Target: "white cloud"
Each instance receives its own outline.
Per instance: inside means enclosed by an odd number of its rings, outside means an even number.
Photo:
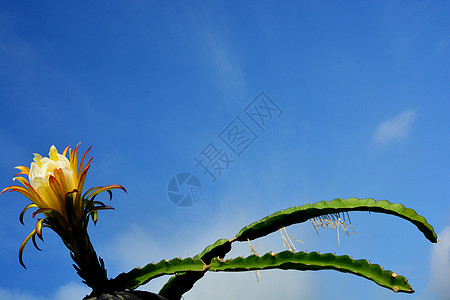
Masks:
[[[217,221],[214,226],[192,226],[188,228],[177,228],[177,234],[169,239],[157,242],[145,227],[140,228],[136,225],[131,229],[120,233],[114,237],[111,244],[104,248],[110,251],[99,251],[108,255],[107,262],[117,264],[121,270],[127,271],[137,266],[142,266],[154,260],[156,262],[163,258],[167,258],[192,256],[200,252],[206,246],[219,238],[228,236],[225,232],[230,231],[229,227],[238,228],[246,223],[242,221],[243,216],[233,216],[231,214],[212,217]],[[261,272],[261,282],[257,283],[254,271],[248,272],[231,273],[221,272],[211,272],[196,283],[192,290],[183,296],[185,300],[200,299],[272,299],[279,297],[286,299],[298,299],[298,295],[303,295],[307,299],[314,299],[313,294],[315,283],[308,272],[273,270]],[[282,240],[278,232],[252,242],[252,246],[258,253],[263,254],[271,250],[278,252],[284,250]],[[237,242],[233,244],[233,249],[226,258],[233,258],[239,256],[247,256],[251,254],[248,244]],[[157,293],[170,277],[166,276],[151,281],[150,283],[139,288],[141,290],[148,290]],[[299,227],[298,229],[289,233],[301,240],[307,234]],[[302,245],[295,242],[300,249]]]
[[[305,299],[317,299],[317,295],[316,290],[317,286],[309,272],[277,270],[269,270],[265,271],[260,271],[261,279],[258,283],[255,272],[209,272],[200,280],[196,283],[193,289],[184,295],[184,300],[207,299],[223,300],[234,299],[275,299],[280,298],[288,300],[299,299],[299,294]],[[268,236],[251,242],[252,247],[261,255],[269,251],[279,252],[288,249],[283,246],[282,237],[276,232]],[[226,258],[233,258],[239,256],[247,256],[251,254],[250,248],[246,242],[233,244],[233,249]],[[303,228],[297,228],[297,230],[287,231],[297,238],[303,239],[307,235]],[[293,242],[300,250],[303,246],[296,242]]]
[[[417,115],[414,109],[410,109],[403,112],[392,118],[381,123],[377,128],[373,136],[373,140],[376,144],[381,145],[396,141],[399,141],[403,139],[408,135],[415,120]]]
[[[302,299],[317,299],[314,296],[317,287],[307,272],[274,270],[260,272],[261,276],[260,282],[258,284],[254,272],[226,273],[209,273],[196,284],[193,289],[183,296],[185,300],[202,299],[228,300],[229,299],[275,299],[279,298],[289,300],[299,299],[300,294]]]
[[[79,300],[91,293],[91,289],[86,286],[79,283],[71,282],[59,288],[58,288],[54,294],[54,300]]]
[[[7,300],[11,299],[18,300],[79,300],[90,293],[90,289],[84,285],[77,283],[71,282],[59,288],[49,297],[43,297],[35,295],[31,292],[17,289],[8,289],[0,288],[0,300]]]
[[[12,290],[0,288],[0,299],[4,299],[4,300],[8,299],[21,300],[44,300],[44,298],[33,295],[31,292],[22,291],[17,289],[12,289]]]
[[[103,255],[105,260],[116,263],[118,268],[125,270],[139,266],[141,267],[150,262],[149,259],[163,253],[161,247],[161,243],[159,243],[153,239],[148,231],[135,225],[133,228],[131,228],[115,237],[111,245],[106,246],[104,251],[99,251],[105,255]]]
[[[450,293],[450,230],[450,226],[448,226],[438,234],[439,242],[432,247],[431,254],[431,281],[430,285],[436,297],[435,300],[448,300]]]

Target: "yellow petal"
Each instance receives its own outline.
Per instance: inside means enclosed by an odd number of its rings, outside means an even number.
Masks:
[[[58,161],[58,152],[55,146],[53,144],[50,149],[49,156],[49,158],[53,160],[54,161]]]
[[[14,168],[21,170],[19,171],[22,171],[14,176],[16,176],[20,174],[23,174],[28,176],[29,175],[30,169],[28,167],[22,166],[18,166]]]
[[[40,169],[41,165],[42,167],[41,159],[42,161],[42,156],[36,153],[34,153],[34,157],[35,156],[33,160],[34,160],[34,161]]]

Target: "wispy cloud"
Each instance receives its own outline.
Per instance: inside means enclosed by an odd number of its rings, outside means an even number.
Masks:
[[[437,244],[433,246],[431,253],[431,282],[430,284],[434,292],[436,297],[435,299],[440,299],[442,300],[447,299],[450,294],[450,286],[449,282],[450,274],[450,226],[447,226],[444,230],[439,233],[438,236],[440,240]]]
[[[416,110],[410,109],[399,114],[394,117],[379,124],[374,134],[372,139],[375,144],[380,145],[384,145],[393,142],[403,140],[410,132],[413,124],[417,116]]]
[[[34,293],[17,289],[8,289],[0,288],[0,299],[29,300],[79,300],[86,296],[86,295],[90,294],[90,289],[85,286],[78,283],[71,282],[60,287],[54,292],[52,296],[48,297],[41,297],[34,294]]]
[[[203,38],[209,54],[209,58],[214,69],[220,84],[225,90],[239,90],[241,91],[245,89],[245,81],[243,73],[235,55],[231,49],[219,34],[213,32],[209,29],[205,29],[203,32]]]
[[[191,226],[187,228],[175,228],[179,230],[177,236],[157,242],[151,235],[146,228],[139,228],[137,224],[132,228],[123,232],[118,236],[114,238],[112,244],[107,246],[109,250],[105,258],[114,257],[116,263],[122,271],[154,261],[157,262],[163,258],[183,257],[192,256],[198,253],[207,245],[213,242],[220,237],[227,237],[225,233],[231,228],[243,226],[242,216],[232,216],[225,213],[226,217],[217,215],[211,218],[217,220],[217,224],[210,226]],[[308,299],[313,299],[315,283],[311,276],[306,272],[274,270],[261,272],[262,277],[260,283],[257,282],[254,272],[234,273],[228,274],[220,272],[216,273],[211,272],[195,284],[194,288],[183,296],[185,300],[198,299],[215,299],[219,300],[232,299],[273,299],[280,296],[284,299],[297,299],[301,295]],[[252,241],[252,245],[257,252],[262,254],[271,250],[278,252],[285,250],[281,237],[277,232],[258,241]],[[232,251],[225,257],[230,258],[250,255],[251,251],[247,243],[234,243]],[[152,281],[139,289],[157,292],[170,277],[166,276]],[[295,236],[299,239],[298,232]],[[300,239],[304,239],[303,234]]]
[[[254,272],[234,273],[209,273],[195,285],[193,289],[184,295],[184,300],[205,299],[225,300],[232,299],[275,299],[280,298],[288,300],[301,299],[318,299],[315,290],[317,287],[307,272],[274,270],[269,271],[260,271],[261,279],[258,284]]]
[[[231,96],[240,96],[248,94],[247,88],[247,84],[241,64],[239,56],[240,51],[237,43],[233,43],[233,34],[229,32],[230,25],[228,27],[229,20],[225,17],[218,19],[211,19],[209,9],[205,8],[203,10],[191,12],[190,17],[198,37],[199,43],[199,52],[203,54],[202,57],[206,57],[207,67],[218,87]]]
[[[439,41],[436,46],[435,53],[440,53],[438,52],[445,51],[447,49],[450,44],[450,34]]]
[[[78,283],[72,282],[69,283],[59,288],[58,288],[54,294],[54,300],[78,300],[83,299],[86,295],[90,294],[91,290],[86,286]]]
[[[0,299],[6,299],[25,300],[44,300],[44,298],[35,296],[30,292],[23,291],[16,289],[8,289],[0,288]]]
[[[185,300],[200,299],[215,299],[219,300],[234,299],[274,299],[280,296],[284,299],[297,299],[301,295],[308,299],[314,299],[314,292],[315,282],[307,272],[273,270],[269,271],[260,271],[261,279],[258,283],[254,272],[225,273],[219,272],[210,272],[195,284],[194,288],[183,296]],[[137,264],[127,267],[143,266],[143,262],[148,263],[152,256],[157,257],[165,251],[149,235],[142,230],[136,228],[116,240],[109,255],[115,256],[117,262],[123,265]],[[260,253],[264,253],[265,249],[279,248],[279,251],[283,250],[281,237],[275,234],[251,245]],[[171,240],[171,249],[194,248],[198,251],[191,251],[194,255],[201,249],[198,245],[206,246],[204,241],[198,242],[200,235],[192,234],[193,240],[187,243]],[[138,289],[157,292],[170,277],[166,276],[152,281]],[[247,256],[251,254],[249,247],[246,243],[239,243],[228,257]],[[167,259],[176,256],[167,254]],[[174,251],[168,249],[168,254]],[[190,229],[196,231],[200,229]]]
[[[165,252],[161,248],[161,243],[158,243],[144,227],[139,227],[138,225],[134,225],[133,227],[122,233],[112,241],[112,245],[108,245],[109,251],[99,251],[106,254],[103,256],[110,261],[114,261],[117,265],[118,268],[125,270],[139,266],[141,267],[150,262],[150,259],[158,258]]]

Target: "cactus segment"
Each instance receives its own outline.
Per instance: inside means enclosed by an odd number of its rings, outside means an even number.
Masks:
[[[193,271],[189,271],[185,272],[178,273],[170,278],[167,283],[163,286],[158,294],[168,299],[181,299],[182,295],[191,289],[196,282],[204,276],[205,271],[199,272]],[[201,254],[195,256],[194,259],[200,259],[208,265],[214,257],[218,257],[223,258],[231,249],[231,241],[227,239],[220,239],[213,244],[208,246],[203,250]]]
[[[252,240],[269,234],[283,227],[298,223],[301,223],[313,218],[325,215],[353,211],[366,211],[382,213],[393,215],[404,219],[414,224],[424,235],[427,239],[434,243],[437,243],[437,236],[432,227],[425,218],[419,215],[412,209],[406,208],[401,204],[393,204],[385,200],[378,201],[370,198],[364,199],[353,198],[343,199],[338,198],[330,201],[323,201],[313,204],[306,204],[298,207],[294,207],[274,213],[241,229],[235,238],[238,241]]]
[[[171,260],[162,260],[158,263],[151,263],[142,268],[136,268],[127,273],[120,273],[113,281],[115,286],[125,290],[126,289],[133,290],[139,286],[147,283],[151,280],[160,276],[173,274],[181,272],[193,271],[197,271],[201,272],[205,270],[207,266],[201,259],[185,258],[186,259],[175,258]]]
[[[161,296],[171,300],[176,299],[178,300],[182,298],[182,295],[192,289],[195,283],[203,277],[206,271],[189,271],[187,272],[183,272],[177,273],[168,280],[166,284],[162,287],[158,293]]]
[[[202,259],[205,263],[209,263],[213,257],[219,257],[223,258],[231,249],[231,241],[227,239],[219,239],[213,244],[208,246],[203,250],[201,254],[195,256],[194,258],[198,258]]]
[[[372,264],[363,259],[355,260],[346,255],[342,256],[337,256],[331,253],[321,254],[314,252],[309,253],[303,252],[293,253],[290,251],[284,251],[277,254],[270,252],[262,256],[252,255],[245,258],[239,257],[234,259],[224,260],[218,257],[212,259],[209,265],[198,258],[194,258],[163,260],[156,264],[149,264],[142,268],[137,268],[128,273],[119,275],[115,281],[128,289],[134,289],[141,285],[146,283],[153,279],[163,275],[173,274],[181,272],[186,272],[188,278],[195,274],[202,274],[207,271],[212,271],[216,272],[221,271],[236,272],[274,269],[307,271],[310,270],[335,270],[340,272],[353,274],[370,280],[383,287],[399,292],[414,293],[413,289],[405,277],[396,274],[388,270],[384,270],[377,264]],[[177,299],[178,295],[172,290],[169,299]]]
[[[405,277],[396,274],[388,270],[384,270],[377,264],[372,264],[363,259],[355,260],[346,255],[338,256],[330,253],[322,254],[315,252],[308,253],[304,252],[300,252],[294,253],[290,251],[284,251],[277,254],[271,252],[262,256],[252,255],[245,258],[240,257],[229,260],[224,260],[217,258],[213,259],[209,267],[209,271],[229,271],[234,272],[273,269],[294,270],[299,270],[303,271],[312,270],[334,270],[345,273],[349,273],[366,278],[381,286],[392,290],[396,292],[414,293],[413,289]]]
[[[320,254],[316,252],[307,253],[303,252],[294,253],[287,251],[276,254],[272,252],[268,253],[263,256],[252,255],[246,258],[239,257],[231,260],[222,260],[231,249],[231,244],[235,241],[246,241],[262,237],[289,225],[301,223],[311,219],[353,211],[364,211],[384,213],[402,218],[414,224],[430,242],[437,243],[437,237],[432,226],[412,209],[406,208],[401,204],[393,204],[385,200],[349,198],[344,200],[339,198],[329,201],[323,201],[313,204],[308,204],[298,207],[294,207],[274,213],[241,229],[234,239],[221,239],[208,246],[198,255],[193,258],[164,260],[156,264],[149,264],[143,268],[137,268],[127,273],[123,273],[112,280],[116,287],[124,289],[134,289],[152,279],[163,275],[174,274],[158,293],[170,300],[180,300],[183,294],[190,290],[197,281],[202,278],[206,271],[246,271],[270,269],[315,270],[335,270],[341,272],[354,274],[373,281],[379,285],[397,292],[403,292],[410,293],[414,292],[411,286],[404,277],[390,271],[384,270],[377,264],[371,264],[365,260],[354,260],[348,256],[337,256],[333,254]]]

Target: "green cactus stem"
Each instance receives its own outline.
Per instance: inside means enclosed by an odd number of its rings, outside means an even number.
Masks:
[[[303,252],[295,253],[287,251],[276,254],[271,252],[262,256],[253,255],[246,258],[237,258],[230,260],[222,260],[231,249],[231,244],[236,241],[248,241],[265,236],[282,228],[291,225],[305,222],[311,219],[355,211],[365,211],[383,213],[399,217],[412,223],[422,232],[427,239],[433,243],[437,242],[437,237],[432,226],[412,209],[406,208],[401,204],[393,204],[385,200],[349,198],[349,199],[337,199],[294,207],[274,213],[241,229],[233,239],[222,239],[207,247],[198,255],[193,258],[183,259],[165,260],[155,264],[150,264],[142,268],[137,268],[127,273],[122,273],[113,280],[115,286],[125,289],[134,289],[159,276],[170,274],[174,274],[158,293],[170,300],[180,300],[182,295],[191,289],[197,280],[201,279],[206,271],[243,271],[273,269],[314,270],[335,270],[340,272],[351,273],[373,281],[379,285],[397,292],[413,293],[412,288],[404,277],[390,271],[384,271],[379,265],[371,264],[365,260],[354,260],[347,256],[336,256],[332,254],[320,254],[316,252],[307,253]]]
[[[132,273],[124,274],[116,279],[119,280],[125,280],[125,283],[131,290],[154,279],[163,275],[174,274],[181,272],[202,273],[205,271],[212,271],[241,272],[246,271],[274,269],[307,271],[310,270],[335,270],[340,272],[353,274],[370,280],[381,286],[392,290],[396,292],[401,292],[412,293],[413,291],[406,278],[388,270],[384,270],[377,264],[372,264],[363,259],[355,260],[346,255],[342,256],[337,256],[331,253],[321,254],[314,252],[309,253],[303,252],[294,253],[290,251],[284,251],[277,254],[272,252],[264,254],[263,256],[251,255],[245,258],[241,257],[225,260],[217,257],[211,260],[211,264],[207,264],[198,258],[189,258],[183,259],[177,258],[170,260],[163,260],[155,264],[149,264],[142,268],[134,269]]]
[[[293,224],[302,223],[312,218],[316,218],[325,215],[354,211],[366,211],[382,213],[396,216],[406,220],[414,224],[424,235],[430,242],[437,243],[437,236],[432,227],[425,218],[417,214],[415,210],[409,208],[405,208],[402,204],[393,204],[385,200],[375,200],[370,198],[362,199],[355,198],[341,199],[338,198],[330,201],[323,201],[313,204],[306,204],[298,207],[294,207],[274,213],[241,229],[235,238],[238,241],[243,241],[252,240],[269,234],[279,229]]]

